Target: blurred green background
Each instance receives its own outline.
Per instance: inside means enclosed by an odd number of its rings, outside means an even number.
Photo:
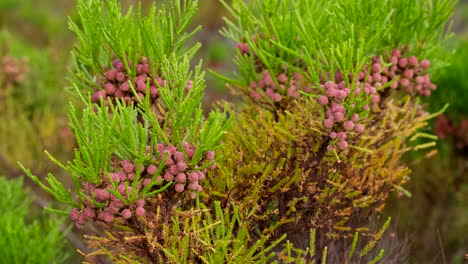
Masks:
[[[67,18],[74,15],[74,0],[0,0],[0,177],[0,197],[7,197],[8,202],[0,202],[0,210],[4,212],[0,218],[0,233],[3,239],[10,239],[8,243],[0,243],[2,249],[17,254],[34,255],[42,263],[79,263],[82,259],[75,249],[88,252],[81,240],[82,232],[72,228],[70,233],[62,237],[61,232],[67,228],[68,219],[57,217],[40,209],[51,200],[49,196],[37,188],[27,179],[21,180],[22,176],[15,162],[20,161],[27,167],[34,168],[34,174],[44,177],[49,171],[64,178],[68,176],[49,161],[43,152],[46,148],[63,162],[71,157],[75,143],[67,124],[67,102],[76,100],[66,92],[68,70],[74,37],[68,29]],[[439,88],[424,103],[432,112],[441,109],[447,102],[451,105],[443,116],[434,121],[427,132],[437,134],[440,138],[437,149],[429,153],[424,152],[411,154],[405,160],[413,170],[411,182],[405,187],[412,193],[411,197],[395,195],[387,204],[385,214],[393,217],[393,230],[400,238],[408,254],[408,263],[463,263],[463,256],[468,253],[468,29],[468,3],[461,1],[453,19],[453,29],[457,34],[445,51],[453,61],[434,77]],[[201,24],[204,28],[194,39],[203,45],[197,59],[203,59],[204,67],[230,76],[235,69],[232,61],[235,51],[235,44],[222,38],[217,31],[223,26],[222,17],[228,13],[217,0],[201,0],[199,13],[193,25]],[[207,73],[207,93],[204,100],[207,108],[220,99],[233,100],[223,82]],[[29,240],[32,250],[15,248],[15,241]],[[7,263],[25,263],[23,258],[12,259]],[[49,246],[52,250],[38,250],[40,243]],[[24,220],[14,222],[14,228],[10,222],[13,217]],[[46,243],[39,238],[49,233]],[[130,4],[139,2],[127,0],[122,3]],[[145,6],[152,1],[142,1]]]

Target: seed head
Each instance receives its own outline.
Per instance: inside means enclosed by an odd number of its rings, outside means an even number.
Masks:
[[[343,132],[338,132],[337,135],[338,138],[344,140],[348,137],[347,136],[346,132],[341,131]]]
[[[183,184],[179,183],[175,185],[175,188],[176,192],[180,193],[184,191],[184,187],[185,188]]]
[[[194,182],[198,180],[199,176],[197,172],[190,172],[189,175],[189,180],[192,182]]]
[[[327,128],[332,128],[334,123],[333,119],[327,118],[329,119],[325,119],[324,122],[324,126]]]
[[[147,168],[147,173],[152,176],[156,174],[157,172],[157,167],[154,165],[149,165]]]
[[[329,103],[328,97],[327,97],[323,95],[321,96],[320,96],[317,100],[320,105],[324,105],[328,104],[328,101]]]
[[[354,131],[358,133],[362,133],[364,130],[364,126],[361,124],[356,124],[354,128]]]
[[[175,179],[177,182],[181,183],[185,183],[187,178],[185,173],[178,173]]]
[[[94,210],[90,209],[91,208],[87,208],[83,210],[83,214],[85,218],[90,219],[94,218],[96,216]]]
[[[354,127],[354,123],[352,121],[348,120],[349,121],[345,121],[343,127],[344,125],[345,130],[352,130]]]
[[[131,218],[132,213],[131,212],[129,209],[124,209],[121,214],[124,219],[127,219]]]
[[[69,215],[70,219],[75,220],[77,220],[80,213],[78,208],[73,208],[69,213]]]
[[[142,207],[137,207],[135,210],[135,212],[137,216],[141,216],[145,215],[145,209]]]
[[[333,139],[337,138],[337,133],[335,132],[331,132],[329,135],[330,138]]]
[[[341,150],[343,150],[347,148],[348,148],[348,144],[345,140],[341,140],[343,141],[340,141],[338,145]]]
[[[215,156],[215,152],[213,151],[208,151],[206,154],[206,158],[210,161],[214,160]]]

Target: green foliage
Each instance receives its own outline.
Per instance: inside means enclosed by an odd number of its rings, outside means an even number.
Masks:
[[[75,85],[84,90],[91,90],[94,84],[94,74],[104,74],[103,65],[110,65],[113,59],[118,58],[122,60],[127,71],[133,78],[136,73],[136,64],[130,62],[136,62],[143,56],[148,58],[151,68],[158,71],[161,62],[173,53],[176,59],[191,58],[201,45],[198,43],[188,48],[183,44],[201,28],[197,28],[189,32],[184,32],[197,11],[197,1],[175,1],[170,4],[168,9],[163,7],[158,9],[154,2],[148,13],[144,15],[140,4],[135,12],[132,7],[123,15],[122,8],[118,1],[112,0],[103,1],[95,0],[89,1],[79,0],[77,9],[79,21],[70,20],[70,28],[76,34],[78,42],[75,47],[73,54],[76,71],[72,80]]]
[[[284,67],[301,73],[305,71],[308,79],[313,83],[319,83],[321,73],[339,71],[356,75],[372,57],[402,47],[410,47],[410,55],[415,55],[435,61],[433,71],[442,66],[444,58],[439,54],[440,43],[448,37],[446,21],[451,16],[456,0],[435,0],[415,1],[409,0],[361,1],[357,0],[323,1],[292,0],[286,1],[275,0],[246,2],[242,0],[234,0],[231,5],[226,5],[234,19],[226,19],[227,26],[221,33],[234,41],[248,43],[250,51],[257,55],[259,60],[272,76],[276,76],[284,71]],[[241,75],[241,80],[236,81],[232,80],[234,84],[247,86],[251,80],[256,80],[256,76],[253,57],[237,56],[235,60]],[[348,83],[348,75],[343,76]]]
[[[16,264],[29,263],[33,264],[52,263],[64,263],[70,254],[65,250],[64,235],[58,227],[63,224],[63,219],[54,217],[52,218],[44,218],[31,220],[31,211],[30,207],[32,201],[27,192],[23,187],[22,179],[8,180],[4,177],[0,177],[0,195],[2,198],[0,201],[0,209],[2,212],[0,215],[0,232],[2,235],[0,242],[0,251],[2,262],[7,263]]]
[[[466,92],[468,89],[468,79],[467,75],[468,71],[468,67],[466,64],[466,59],[468,56],[468,37],[462,37],[457,39],[454,46],[456,48],[454,52],[448,49],[445,52],[446,57],[451,59],[450,65],[442,69],[437,75],[436,82],[439,88],[435,91],[433,95],[425,100],[431,109],[435,110],[441,108],[444,104],[448,103],[450,106],[445,113],[452,121],[459,122],[463,115],[468,113],[468,108],[466,103],[468,100],[468,96]]]

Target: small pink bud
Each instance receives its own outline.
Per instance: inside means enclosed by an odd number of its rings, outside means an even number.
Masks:
[[[333,139],[337,138],[337,133],[335,132],[331,132],[329,135],[330,138]]]
[[[203,173],[200,171],[197,172],[198,176],[198,180],[202,180],[206,178],[205,177],[204,173]]]
[[[171,181],[174,180],[174,175],[178,174],[177,173],[177,169],[176,172],[176,173],[169,172],[171,171],[165,173],[164,175],[164,179],[167,181]]]
[[[405,77],[409,79],[413,77],[414,75],[414,73],[412,69],[406,69],[403,74],[404,76]]]
[[[117,70],[115,69],[110,69],[112,70],[108,70],[105,75],[106,75],[106,77],[107,79],[112,81],[115,80],[117,72]]]
[[[328,89],[327,92],[327,96],[331,97],[335,97],[338,91],[337,89]]]
[[[214,160],[215,156],[215,152],[213,151],[208,151],[206,154],[206,158],[210,161]]]
[[[135,174],[133,173],[129,174],[128,174],[127,178],[129,179],[127,180],[133,181],[135,178]]]
[[[126,77],[125,79],[125,74],[122,72],[118,72],[116,75],[116,79],[118,82],[122,82],[125,81]]]
[[[185,159],[184,154],[182,152],[178,151],[174,154],[174,160],[178,162],[183,162]]]
[[[408,63],[412,66],[417,66],[418,62],[418,58],[414,56],[410,56],[408,59]]]
[[[354,127],[354,123],[352,121],[348,120],[349,121],[345,121],[343,126],[345,130],[352,130]]]
[[[69,215],[70,219],[75,220],[77,220],[80,213],[78,208],[73,208],[69,213]]]
[[[328,151],[330,151],[334,150],[334,147],[330,145],[328,145],[327,148]]]
[[[402,85],[404,87],[408,87],[410,83],[409,80],[410,79],[405,78],[401,78],[399,81],[400,85]]]
[[[107,98],[107,95],[105,91],[101,90],[93,94],[91,98],[94,103],[96,103],[100,101],[101,99],[104,100]]]
[[[157,166],[153,165],[149,165],[147,168],[147,173],[152,176],[156,174],[157,172]]]
[[[343,113],[341,112],[335,112],[334,115],[334,119],[339,122],[343,121],[345,117]]]
[[[127,219],[131,218],[132,213],[131,212],[129,209],[124,209],[121,214],[124,219]]]
[[[215,169],[217,167],[217,163],[212,163],[214,164],[211,164],[209,168],[211,169]]]
[[[392,56],[399,57],[403,56],[402,55],[401,51],[398,49],[392,51]]]
[[[341,150],[343,150],[347,148],[348,148],[348,144],[345,140],[341,140],[343,141],[340,141],[338,145]]]
[[[118,189],[119,193],[123,195],[124,194],[126,193],[126,187],[124,183],[120,183],[118,187]]]
[[[190,172],[189,175],[189,180],[192,182],[194,182],[198,180],[198,176],[199,176],[197,172]]]
[[[408,64],[408,59],[406,58],[400,58],[398,61],[398,65],[402,68],[406,67]]]
[[[180,193],[183,192],[185,187],[183,186],[185,185],[178,183],[180,184],[176,184],[175,187],[176,192]]]
[[[137,207],[135,210],[135,212],[137,216],[141,216],[145,215],[145,209],[142,207]]]
[[[362,109],[365,111],[369,109],[369,105],[367,104],[365,105],[364,105]]]
[[[380,96],[379,95],[375,95],[371,98],[371,102],[373,103],[377,103],[380,102]]]
[[[375,73],[379,73],[381,69],[381,65],[377,63],[376,63],[372,65],[372,71]]]
[[[185,171],[188,167],[186,163],[184,162],[178,162],[176,165],[178,171]]]
[[[251,81],[249,85],[249,87],[253,89],[257,87],[257,83],[255,81]]]
[[[190,197],[191,199],[195,199],[196,197],[196,193],[192,192],[190,192]]]
[[[250,96],[255,100],[260,100],[262,96],[261,95],[261,94],[255,91],[250,91]]]
[[[350,119],[354,122],[360,121],[359,120],[359,115],[355,113],[355,114],[352,115],[352,119]]]
[[[197,190],[199,185],[198,182],[193,182],[188,185],[188,189],[193,190]]]
[[[136,204],[138,208],[139,207],[144,207],[145,203],[145,200],[143,199],[139,199],[141,200],[138,200]]]
[[[427,60],[425,59],[421,61],[421,66],[423,69],[427,69],[430,65],[430,62]]]
[[[337,100],[341,100],[345,99],[347,95],[345,91],[341,90],[338,90],[336,93],[335,97]]]
[[[328,104],[328,101],[329,103],[328,97],[327,97],[323,95],[321,96],[320,96],[317,100],[320,105],[324,105]]]
[[[283,74],[278,75],[278,78],[277,76],[278,81],[282,83],[286,83],[288,79],[286,75],[287,74],[281,73]]]
[[[346,132],[338,132],[337,135],[338,138],[344,140],[348,137],[347,136]]]
[[[333,119],[327,118],[329,119],[325,119],[324,122],[324,126],[327,128],[332,128],[334,123]]]
[[[274,102],[279,102],[283,99],[282,98],[281,94],[277,93],[273,93],[271,97]]]
[[[362,133],[364,130],[364,126],[361,124],[356,124],[354,128],[354,131],[358,133]]]
[[[90,219],[94,218],[96,216],[94,210],[90,209],[91,208],[86,208],[85,210],[84,208],[83,215],[86,217],[84,218]]]
[[[149,178],[143,180],[143,186],[146,186],[150,184],[151,183],[151,179],[147,179]]]
[[[178,173],[175,179],[176,181],[180,183],[184,183],[186,182],[186,178],[187,178],[185,173]]]
[[[130,90],[130,86],[126,81],[124,84],[123,82],[120,86],[120,90],[123,91],[128,91]]]

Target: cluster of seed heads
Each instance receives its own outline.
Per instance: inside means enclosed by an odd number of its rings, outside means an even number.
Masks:
[[[298,92],[301,89],[306,92],[310,92],[311,90],[309,86],[300,85],[302,78],[301,74],[297,73],[293,73],[290,77],[285,73],[279,74],[276,78],[276,83],[271,75],[268,70],[265,70],[262,76],[258,82],[252,81],[250,84],[250,96],[255,100],[261,100],[265,96],[269,98],[275,102],[279,102],[286,96],[292,97],[297,99],[302,95]]]
[[[131,77],[128,73],[123,62],[119,59],[114,60],[112,63],[112,68],[110,69],[105,68],[106,71],[104,76],[101,76],[97,82],[98,87],[95,88],[95,92],[92,96],[92,101],[97,103],[102,99],[110,98],[124,100],[127,105],[132,102],[137,103],[141,101],[147,94],[148,92],[152,103],[160,96],[158,88],[159,87],[167,85],[168,81],[159,76],[151,71],[147,58],[143,57],[136,66],[136,77]],[[192,87],[193,82],[189,81],[184,89],[188,90]],[[136,92],[136,96],[130,87],[133,86]]]
[[[196,164],[194,168],[189,168],[190,161],[192,158],[196,150],[194,146],[189,143],[185,142],[183,144],[184,152],[181,151],[174,146],[170,145],[168,146],[162,143],[158,144],[157,149],[159,155],[155,156],[153,159],[157,161],[163,162],[164,158],[166,158],[164,168],[161,174],[158,178],[158,180],[163,180],[167,182],[174,182],[174,188],[176,192],[181,193],[185,191],[189,193],[190,198],[194,199],[196,197],[196,193],[201,192],[202,186],[198,183],[205,178],[204,170],[200,170]],[[215,153],[214,151],[209,151],[205,153],[205,159],[201,161],[200,165],[207,163],[211,163],[210,168],[213,169],[216,167],[216,163],[214,163]]]
[[[189,168],[188,163],[193,156],[196,150],[194,146],[188,143],[183,142],[184,152],[179,151],[175,146],[159,143],[152,152],[151,146],[147,146],[147,152],[154,153],[153,160],[154,164],[151,164],[146,167],[141,166],[138,173],[138,165],[129,160],[125,160],[120,163],[116,172],[110,173],[103,183],[97,186],[91,183],[84,184],[84,192],[86,196],[82,201],[83,208],[73,208],[70,212],[70,218],[75,221],[77,227],[82,228],[89,221],[101,221],[109,223],[118,218],[128,219],[132,217],[144,216],[146,212],[144,207],[146,202],[142,199],[133,204],[128,204],[124,201],[128,200],[129,194],[141,191],[149,185],[160,185],[166,182],[173,182],[175,192],[182,193],[185,189],[190,197],[194,199],[196,195],[202,188],[199,182],[205,178],[204,170],[197,169],[198,165],[194,168]],[[212,163],[209,168],[215,168],[216,164],[213,162],[215,157],[214,151],[208,151],[205,155],[205,159],[200,162],[200,166],[204,163]],[[122,200],[111,192],[113,191],[118,192],[124,199]],[[158,171],[158,165],[163,166],[161,174],[157,175]],[[135,181],[139,181],[138,182],[134,191]],[[156,182],[152,179],[156,176]]]
[[[17,84],[25,80],[26,75],[29,71],[28,64],[28,60],[25,56],[21,59],[17,59],[7,55],[6,55],[1,58],[0,63],[0,78],[4,83]]]
[[[463,149],[468,147],[468,119],[464,119],[457,125],[453,124],[449,118],[443,114],[438,116],[434,124],[434,129],[438,137],[443,138],[449,137],[453,137],[455,142],[455,147],[458,149]]]
[[[117,191],[126,201],[131,193],[138,191],[133,189],[132,184],[136,179],[136,175],[137,165],[128,160],[121,161],[119,170],[113,173],[110,173],[103,183],[97,186],[91,183],[84,184],[84,192],[86,196],[83,200],[83,208],[73,208],[70,212],[70,218],[75,221],[78,228],[81,228],[90,220],[96,221],[97,220],[109,223],[115,219],[120,217],[127,220],[133,216],[142,216],[146,214],[144,209],[145,201],[142,199],[133,204],[126,204],[118,197],[110,191]],[[145,186],[149,184],[148,179],[142,177],[140,181],[137,185],[137,189],[140,190]],[[150,166],[148,168],[140,167],[140,174],[150,176],[152,172]]]
[[[420,60],[415,56],[404,57],[400,49],[397,49],[392,51],[391,55],[387,62],[383,63],[379,57],[372,57],[372,65],[367,65],[359,74],[356,79],[357,82],[362,82],[367,83],[367,87],[374,87],[378,89],[389,82],[391,82],[390,87],[394,89],[405,91],[412,95],[417,95],[429,96],[432,90],[434,90],[438,87],[430,81],[430,75],[425,73],[425,70],[430,66],[430,62],[426,59]],[[376,103],[379,102],[378,94],[371,100]]]
[[[325,95],[320,95],[317,100],[319,104],[326,107],[326,118],[323,123],[325,128],[334,130],[329,135],[332,143],[328,146],[328,150],[332,150],[335,143],[342,150],[343,150],[348,148],[347,133],[353,131],[357,133],[362,133],[364,130],[364,125],[357,123],[359,120],[359,116],[356,112],[349,117],[346,109],[343,104],[344,101],[350,93],[350,89],[346,87],[344,81],[341,81],[338,85],[330,80],[321,86],[325,92]]]

